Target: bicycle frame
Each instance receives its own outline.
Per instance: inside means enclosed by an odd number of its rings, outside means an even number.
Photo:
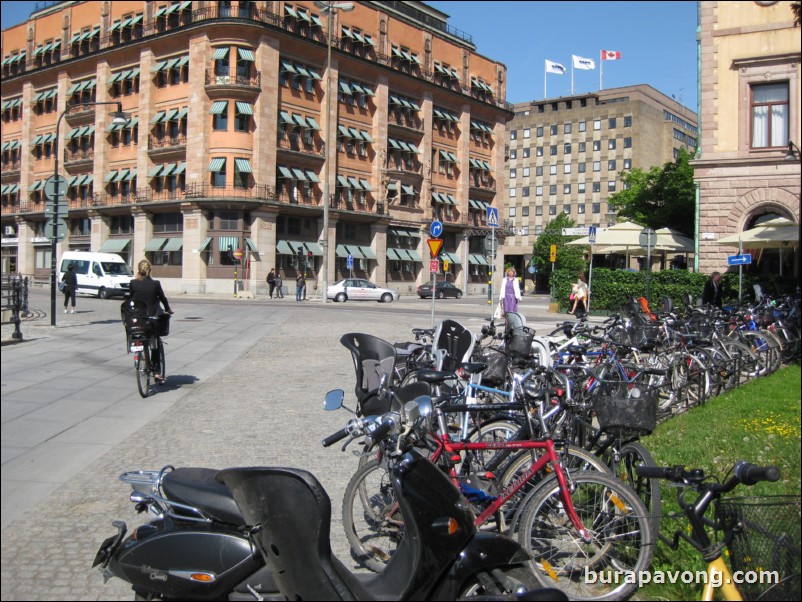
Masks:
[[[570,492],[565,474],[560,465],[552,438],[541,441],[471,442],[452,442],[444,428],[444,434],[430,433],[437,443],[437,448],[431,458],[435,464],[443,452],[453,453],[457,452],[517,449],[540,450],[544,452],[540,457],[524,474],[519,476],[508,485],[495,500],[476,517],[474,522],[477,527],[482,525],[518,492],[536,474],[548,464],[550,464],[559,485],[561,499],[565,510],[574,527],[585,541],[589,541],[589,535],[575,511],[571,498]]]

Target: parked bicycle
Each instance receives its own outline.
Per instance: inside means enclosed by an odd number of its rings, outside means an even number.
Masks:
[[[638,467],[638,474],[645,478],[660,478],[682,487],[678,493],[678,502],[687,520],[689,529],[676,530],[671,540],[661,535],[660,539],[674,550],[678,549],[680,539],[689,543],[709,565],[701,600],[711,601],[719,587],[725,600],[799,600],[800,594],[800,496],[776,496],[733,498],[724,496],[740,485],[752,486],[762,481],[773,482],[781,477],[776,467],[759,467],[741,460],[734,465],[731,476],[723,483],[712,480],[700,469],[686,470],[683,466],[665,467]],[[695,501],[687,502],[684,495],[689,489],[697,493]],[[740,577],[746,577],[739,591],[734,578],[736,574]],[[724,560],[726,546],[732,572]],[[709,529],[717,531],[717,537],[711,539]],[[714,518],[706,516],[711,508]]]

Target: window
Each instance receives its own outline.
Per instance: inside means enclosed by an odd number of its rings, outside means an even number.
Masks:
[[[536,196],[538,197],[542,197],[543,195],[543,186],[537,186],[536,189]]]
[[[544,153],[544,150],[542,146],[538,146],[537,148],[536,146],[536,156],[538,157],[542,157]]]
[[[581,142],[579,143],[578,144],[578,152],[582,153],[586,152],[586,144],[585,142]]]
[[[597,193],[599,193],[601,189],[600,186],[600,182],[593,182],[592,185],[592,192]]]
[[[176,232],[183,232],[183,215],[179,212],[174,212],[172,213],[158,213],[153,215],[153,233]]]
[[[524,167],[523,170],[523,177],[526,178],[530,176],[530,167]]]
[[[553,184],[549,186],[549,192],[550,196],[555,196],[557,193],[557,185],[555,184]]]
[[[593,130],[595,131],[599,131],[601,128],[601,120],[599,119],[593,121]]]
[[[564,174],[570,174],[572,171],[572,164],[568,163],[565,163],[564,166]]]
[[[521,213],[522,217],[528,217],[530,212],[530,210],[529,206],[524,206],[523,208],[522,206],[522,211]]]
[[[517,193],[515,188],[510,188],[509,191],[509,198],[515,198]]]
[[[601,170],[601,162],[599,161],[594,161],[593,164],[593,171],[596,172],[600,172]]]
[[[565,124],[564,125],[564,134],[568,134],[572,133],[572,125],[571,123],[567,123]]]
[[[585,182],[579,182],[578,185],[578,193],[583,194],[586,192],[586,186]]]
[[[751,148],[765,148],[786,146],[788,142],[789,116],[789,83],[771,83],[769,84],[756,84],[751,86],[752,143]]]
[[[563,187],[563,194],[568,195],[572,194],[571,193],[571,184],[564,184]]]
[[[240,216],[239,212],[233,211],[219,211],[216,216],[218,219],[218,229],[231,231],[240,229]]]
[[[592,206],[592,213],[595,214],[599,214],[600,212],[600,203],[593,203]]]
[[[607,167],[608,171],[615,171],[616,169],[616,161],[614,160],[610,160],[608,161],[608,165]]]
[[[558,149],[557,145],[551,145],[550,148],[550,155],[552,156],[556,156],[558,153]]]
[[[601,141],[595,140],[597,141],[593,141],[593,151],[600,151],[601,149]]]
[[[516,149],[512,149],[508,152],[510,153],[509,156],[510,159],[517,159],[517,151]]]
[[[540,126],[536,128],[536,136],[540,138],[542,138],[544,134],[544,128],[541,126]]]
[[[632,138],[630,137],[626,137],[628,138],[624,138],[624,148],[632,148]]]
[[[557,165],[555,164],[549,166],[549,174],[552,175],[557,175]]]
[[[630,116],[625,116],[624,119],[624,127],[631,127],[632,125],[632,117]]]
[[[542,216],[543,214],[543,207],[540,205],[539,205],[535,207],[535,215],[538,216]]]
[[[516,176],[517,172],[515,168],[511,168],[510,171],[510,179],[512,179],[516,178]]]
[[[632,160],[630,159],[624,159],[624,169],[627,170],[631,169],[632,164]]]
[[[213,114],[213,129],[217,131],[224,131],[228,129],[228,101],[215,101],[210,112]]]
[[[544,174],[543,166],[536,166],[536,176],[538,177],[542,177]]]
[[[608,123],[609,130],[610,129],[615,129],[617,126],[617,119],[613,117],[614,118],[609,118]]]
[[[585,121],[581,121],[578,125],[579,125],[579,132],[585,132],[586,130],[586,123]]]
[[[557,213],[557,206],[555,205],[550,205],[549,208],[549,215],[556,215]]]
[[[516,207],[510,207],[509,210],[509,217],[515,217],[516,215]]]
[[[577,213],[580,214],[584,214],[585,212],[585,204],[583,203],[577,205]]]
[[[615,139],[611,139],[609,140],[608,141],[608,150],[615,150],[616,148],[616,141]]]
[[[530,187],[523,187],[522,190],[522,197],[529,197],[530,195]]]
[[[525,128],[524,130],[523,128],[523,138],[525,139],[529,139],[530,137],[530,130],[529,128]]]
[[[253,114],[253,108],[249,103],[243,102],[236,102],[235,107],[235,119],[234,130],[240,132],[249,132],[250,130],[251,117]]]
[[[569,204],[564,204],[563,209],[563,213],[568,214],[572,213],[571,212],[571,205]]]
[[[211,172],[211,184],[215,187],[225,187],[226,183],[226,158],[217,158],[212,160],[208,170]]]
[[[234,159],[234,188],[246,188],[249,186],[250,178],[252,171],[251,165],[249,159],[239,158]]]
[[[550,128],[550,134],[553,136],[558,134],[558,126],[556,125],[551,125]]]
[[[530,156],[530,150],[529,148],[525,148],[524,150],[523,148],[523,158],[529,158]],[[542,152],[542,149],[541,150]]]
[[[569,155],[567,154],[571,154],[572,148],[571,143],[565,143],[564,146],[564,154]]]
[[[517,130],[511,130],[510,133],[510,140],[517,140]]]
[[[614,181],[608,181],[608,185],[607,188],[608,192],[615,192],[616,188],[616,182]]]

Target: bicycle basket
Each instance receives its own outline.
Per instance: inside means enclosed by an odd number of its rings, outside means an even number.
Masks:
[[[506,346],[507,351],[511,354],[517,356],[528,356],[532,354],[532,344],[535,334],[535,330],[525,327],[517,327],[512,329],[508,334],[508,340]]]
[[[156,322],[158,334],[161,338],[169,335],[170,325],[170,314],[164,313],[159,316],[157,322]]]
[[[792,495],[726,498],[719,501],[716,518],[725,524],[739,523],[742,527],[729,544],[729,558],[733,571],[744,571],[745,580],[738,585],[746,600],[800,600],[800,528],[801,510],[800,497]],[[753,579],[757,583],[747,583]]]
[[[633,327],[630,332],[630,341],[633,346],[643,347],[644,346],[652,346],[658,343],[660,338],[660,325],[646,323],[644,324],[638,324]]]
[[[649,434],[655,429],[657,417],[657,388],[649,386],[645,383],[636,380],[631,382],[607,381],[599,381],[593,399],[593,405],[600,429],[606,431],[621,430]]]
[[[507,379],[507,367],[508,361],[506,355],[493,349],[484,349],[481,354],[478,360],[479,362],[487,364],[487,368],[481,373],[482,377],[482,382],[486,384],[501,384]]]

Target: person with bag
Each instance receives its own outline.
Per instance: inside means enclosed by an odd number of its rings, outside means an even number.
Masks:
[[[76,297],[78,286],[77,275],[75,272],[74,264],[70,263],[59,285],[59,289],[64,293],[64,314],[68,313],[68,303],[71,299],[72,305],[71,313],[76,314]]]
[[[516,270],[511,267],[507,271],[506,277],[502,279],[499,297],[502,310],[505,314],[509,312],[517,312],[518,303],[522,298],[518,279],[516,277]]]
[[[276,298],[284,298],[283,289],[283,283],[282,279],[279,274],[276,274],[274,280]]]
[[[304,290],[306,285],[305,281],[305,277],[303,273],[299,273],[296,279],[296,301],[301,301]]]
[[[580,317],[584,316],[587,310],[587,303],[589,296],[589,290],[587,284],[586,277],[584,272],[580,272],[577,282],[572,285],[572,291],[569,297],[569,299],[573,301],[573,307],[568,313]]]
[[[268,274],[266,279],[269,286],[269,296],[272,300],[274,294],[276,277],[275,268],[271,268]]]
[[[138,262],[136,277],[129,283],[129,296],[131,300],[143,302],[147,306],[148,316],[153,317],[157,316],[162,312],[160,304],[164,307],[164,313],[173,314],[168,301],[158,280],[154,280],[151,276],[151,264],[146,258]],[[158,366],[161,371],[161,359],[158,349],[151,346],[151,361],[153,366]],[[161,372],[154,374],[154,381],[159,382],[165,382]]]

